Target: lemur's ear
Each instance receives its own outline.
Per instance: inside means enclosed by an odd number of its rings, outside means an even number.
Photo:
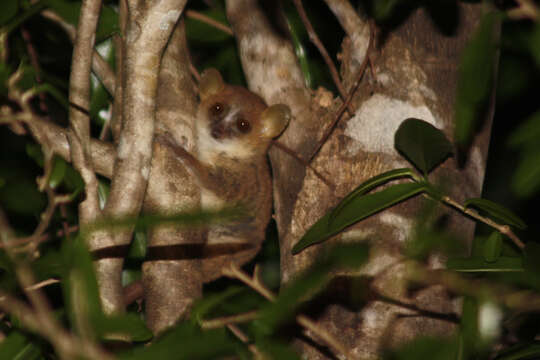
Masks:
[[[201,79],[199,83],[199,94],[201,101],[205,99],[222,91],[225,86],[223,79],[219,72],[213,68],[209,68],[204,71],[201,75]]]
[[[270,139],[277,136],[284,130],[288,123],[291,117],[291,113],[290,109],[287,105],[281,104],[277,104],[269,107],[261,114],[261,120],[262,124],[261,133],[262,136]]]

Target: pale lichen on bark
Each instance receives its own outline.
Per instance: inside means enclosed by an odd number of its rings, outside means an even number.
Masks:
[[[452,113],[459,55],[468,35],[479,17],[480,5],[462,5],[463,27],[453,38],[440,35],[423,10],[416,11],[402,26],[387,34],[384,42],[377,45],[371,54],[375,78],[367,71],[354,99],[357,111],[351,118],[342,120],[312,163],[316,170],[333,180],[337,186],[334,194],[311,173],[277,150],[270,151],[274,171],[276,216],[280,237],[282,282],[286,283],[311,264],[316,257],[328,245],[317,245],[292,257],[290,249],[312,224],[357,184],[375,175],[398,166],[409,166],[394,148],[394,134],[401,122],[410,116],[425,120],[452,136]],[[269,28],[255,1],[229,0],[227,6],[230,21],[238,40],[240,54],[250,88],[258,92],[269,102],[278,98],[291,106],[295,118],[280,140],[299,154],[308,154],[329,117],[329,108],[319,109],[293,73],[289,76],[290,86],[285,86],[278,70],[295,63],[288,57],[276,56],[290,46],[287,39],[268,37]],[[456,312],[455,303],[439,288],[428,288],[411,297],[405,291],[401,250],[413,233],[415,215],[422,206],[421,201],[415,199],[372,217],[353,227],[353,231],[372,242],[372,256],[365,269],[374,279],[372,285],[378,292],[404,302],[426,307],[425,298],[431,299],[430,309],[446,314]],[[373,301],[357,314],[337,304],[331,305],[321,314],[319,323],[337,334],[354,334],[343,339],[360,358],[374,358],[383,345],[394,345],[421,333],[450,334],[454,323],[425,316],[397,318],[397,314],[412,311],[384,301]],[[347,1],[328,1],[328,5],[350,38],[342,55],[344,84],[352,84],[355,73],[368,48],[369,28],[367,21],[355,12]],[[459,169],[451,158],[435,173],[434,178],[443,177],[455,179],[451,193],[461,196],[478,196],[481,189],[476,180],[472,187],[467,180],[469,169]],[[462,236],[471,238],[473,222],[450,213],[449,229],[455,229],[458,225]],[[311,359],[321,359],[326,357],[307,345],[304,355]],[[433,58],[440,62],[445,81],[441,82],[441,73],[424,61]],[[280,97],[280,93],[289,95],[292,87],[300,90],[302,97]],[[343,237],[352,242],[350,231],[331,240],[327,244],[334,243]],[[254,15],[247,18],[239,16],[246,11]],[[475,175],[480,171],[475,159]],[[269,48],[273,57],[268,58]],[[438,47],[429,46],[435,42]]]

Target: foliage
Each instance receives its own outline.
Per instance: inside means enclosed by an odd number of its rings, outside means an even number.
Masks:
[[[448,255],[445,268],[465,282],[477,279],[478,289],[453,288],[455,293],[465,295],[458,331],[453,338],[420,338],[384,354],[386,359],[531,359],[540,357],[540,344],[534,338],[540,330],[538,324],[520,320],[512,307],[524,300],[506,301],[505,295],[515,288],[525,289],[538,302],[540,264],[539,225],[534,216],[540,187],[540,111],[537,100],[526,96],[537,96],[540,65],[540,20],[514,21],[503,11],[487,13],[464,51],[455,108],[456,125],[453,142],[438,129],[421,119],[404,119],[395,136],[395,148],[412,166],[391,170],[366,180],[341,200],[330,212],[319,218],[292,250],[297,254],[340,233],[343,229],[420,194],[429,199],[406,251],[407,260],[422,263],[433,249]],[[101,221],[84,229],[66,230],[78,224],[77,208],[83,183],[74,167],[57,157],[48,158],[30,137],[17,137],[4,126],[0,127],[0,213],[5,212],[18,239],[30,235],[42,219],[50,200],[34,181],[50,167],[45,188],[70,199],[54,211],[40,245],[23,255],[7,252],[3,228],[0,255],[0,306],[7,295],[23,300],[24,285],[18,280],[21,264],[28,265],[36,282],[58,280],[43,289],[52,310],[50,315],[70,334],[106,348],[119,359],[181,359],[252,358],[251,345],[235,338],[225,326],[208,329],[210,320],[257,312],[239,326],[269,359],[299,359],[285,336],[302,309],[321,294],[334,271],[343,267],[358,269],[367,261],[370,246],[364,243],[336,247],[269,301],[250,287],[226,280],[207,286],[204,297],[193,307],[191,319],[181,322],[155,339],[146,327],[140,304],[132,304],[125,315],[106,317],[100,308],[91,255],[81,241],[90,231],[136,224],[138,231],[130,248],[123,276],[126,285],[138,281],[146,251],[145,231],[163,223],[194,227],[212,221],[224,221],[238,214],[238,209],[217,213],[186,213]],[[60,27],[38,15],[45,8],[52,9],[67,22],[76,26],[82,2],[74,0],[2,0],[0,7],[0,46],[9,45],[9,57],[0,64],[0,106],[16,107],[8,96],[8,81],[18,69],[22,74],[19,87],[42,95],[50,116],[65,121],[69,107],[67,87],[72,46]],[[484,198],[466,199],[460,203],[448,198],[443,188],[428,177],[451,156],[460,157],[482,128],[481,117],[498,76],[499,104],[495,119],[495,133]],[[198,68],[217,67],[231,83],[245,83],[234,40],[231,36],[193,18],[186,19],[187,37],[193,48],[193,57]],[[56,359],[60,356],[47,338],[25,321],[24,314],[0,313],[0,357],[12,359]],[[457,1],[399,0],[361,1],[361,6],[380,23],[390,27],[400,25],[416,8],[424,8],[445,33],[452,34],[458,23]],[[333,89],[329,76],[292,7],[286,6],[286,20],[307,83],[314,88],[320,85]],[[459,256],[462,246],[453,235],[440,232],[428,219],[439,206],[448,206],[486,226],[478,231],[470,257]],[[114,66],[114,48],[110,37],[118,32],[115,1],[105,2],[96,40],[110,51],[104,56]],[[110,113],[110,96],[95,78],[90,111],[94,134],[100,131]],[[258,279],[259,286],[270,272],[280,272],[275,230],[255,262],[268,265]],[[309,11],[324,32],[323,42],[337,41],[338,25],[330,22],[323,6],[314,5]],[[222,2],[216,1],[212,8],[195,1],[192,8],[217,21],[227,23]],[[39,68],[34,67],[25,34],[30,34],[39,58]],[[494,314],[504,310],[507,321],[516,321],[503,337],[503,322]],[[504,22],[502,43],[495,42],[494,33],[499,21]],[[482,324],[489,318],[496,319],[494,336]],[[100,178],[100,195],[106,199],[109,182]],[[491,60],[502,52],[500,70]],[[505,348],[494,345],[510,339],[515,343]],[[129,340],[128,345],[114,347],[114,340]],[[527,241],[521,249],[516,234]],[[503,295],[491,285],[505,286]],[[333,48],[335,55],[340,44],[332,44]],[[0,48],[2,57],[8,49]]]

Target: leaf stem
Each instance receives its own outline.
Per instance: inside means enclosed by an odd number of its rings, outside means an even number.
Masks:
[[[297,323],[326,343],[331,348],[338,353],[344,355],[345,359],[354,359],[347,350],[345,346],[339,342],[336,338],[325,329],[305,315],[299,314],[296,318]],[[224,269],[223,274],[228,277],[235,278],[243,282],[264,297],[272,302],[276,300],[276,295],[272,293],[269,289],[265,287],[257,276],[251,277],[246,273],[233,264],[228,268]]]
[[[516,246],[522,250],[524,249],[525,245],[519,238],[511,229],[509,225],[502,225],[490,219],[479,214],[473,209],[467,208],[456,201],[452,199],[448,196],[443,196],[440,200],[444,203],[448,205],[457,209],[463,213],[495,229],[504,235],[508,237]]]

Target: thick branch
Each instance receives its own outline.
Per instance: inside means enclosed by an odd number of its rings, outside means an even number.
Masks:
[[[186,0],[161,0],[148,4],[133,0],[127,2],[128,15],[126,35],[122,44],[123,72],[121,116],[122,114],[122,130],[119,136],[110,194],[103,215],[110,218],[137,216],[142,206],[150,173],[152,156],[152,143],[154,131],[156,100],[161,57],[176,23],[185,5]],[[119,312],[124,308],[123,297],[123,289],[121,283],[122,259],[115,258],[97,260],[97,275],[105,312]],[[117,232],[107,231],[92,234],[91,244],[93,249],[111,246],[120,246],[129,244],[133,228]]]
[[[188,51],[183,21],[177,24],[163,57],[159,77],[159,87],[156,102],[156,132],[171,134],[179,144],[189,151],[195,151],[194,130],[194,122],[197,106],[195,87],[190,74]],[[145,294],[146,325],[155,333],[160,333],[175,323],[187,313],[194,299],[202,296],[202,283],[200,262],[196,259],[177,259],[157,260],[150,257],[143,265],[143,279]],[[180,211],[187,211],[198,208],[200,196],[198,187],[179,161],[171,154],[171,149],[156,142],[154,146],[150,179],[145,200],[145,212],[156,213],[176,213]],[[155,247],[197,243],[203,240],[197,231],[162,225],[149,232],[149,246]]]
[[[70,147],[67,139],[67,135],[70,131],[35,115],[30,121],[26,122],[30,130],[37,142],[46,147],[67,161],[71,163],[71,156]],[[91,139],[90,146],[90,152],[92,163],[96,172],[108,178],[112,178],[115,152],[114,148],[111,144]]]
[[[340,23],[346,33],[349,37],[352,43],[350,53],[353,61],[348,60],[345,62],[350,62],[352,66],[351,73],[354,74],[363,62],[367,54],[370,35],[370,29],[368,21],[360,17],[348,0],[325,0],[325,1]]]
[[[79,206],[81,224],[87,223],[96,219],[100,212],[99,205],[97,179],[94,172],[90,154],[90,126],[88,114],[78,108],[89,109],[90,101],[90,79],[91,65],[95,36],[101,5],[101,0],[83,0],[80,13],[75,44],[73,52],[69,91],[69,101],[77,106],[70,107],[70,126],[73,131],[67,134],[70,144],[71,156],[73,165],[79,172],[85,183],[86,198]]]

